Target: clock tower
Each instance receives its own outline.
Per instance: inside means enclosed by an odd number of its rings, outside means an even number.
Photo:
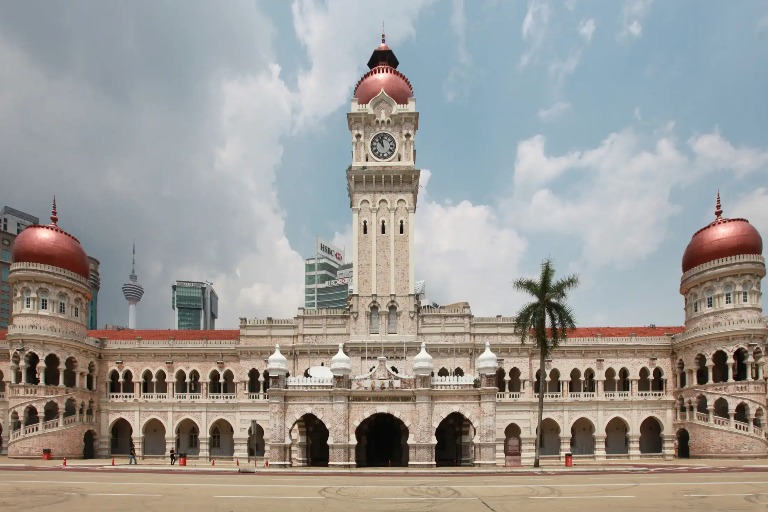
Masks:
[[[418,305],[414,290],[414,218],[417,202],[420,170],[415,167],[415,135],[418,128],[418,115],[410,81],[397,69],[399,62],[382,35],[382,42],[374,51],[368,62],[369,71],[358,81],[347,117],[352,139],[352,162],[347,171],[347,183],[352,215],[354,267],[354,287],[350,298],[351,340],[389,340],[401,342],[416,339]]]

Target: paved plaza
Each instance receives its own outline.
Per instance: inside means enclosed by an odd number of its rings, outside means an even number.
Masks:
[[[520,512],[526,510],[650,510],[673,509],[704,510],[766,510],[768,506],[768,465],[763,461],[725,461],[721,460],[607,465],[587,465],[571,468],[550,465],[535,473],[531,467],[512,472],[503,468],[482,472],[468,468],[426,474],[405,468],[344,472],[325,470],[276,471],[262,468],[245,472],[231,463],[182,467],[148,463],[129,467],[122,461],[113,467],[110,460],[72,461],[64,468],[61,461],[23,461],[1,458],[0,463],[0,510],[13,510],[18,504],[18,495],[25,495],[25,508],[62,511],[102,510],[185,511],[197,510],[220,511],[266,509],[313,511],[358,510],[378,511],[413,510]]]

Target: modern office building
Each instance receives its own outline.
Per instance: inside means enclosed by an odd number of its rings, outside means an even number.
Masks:
[[[175,312],[175,325],[178,330],[215,330],[215,321],[218,317],[218,297],[211,282],[177,281],[172,286],[172,307]]]
[[[26,213],[7,206],[4,206],[0,212],[0,329],[7,328],[10,322],[12,308],[11,291],[11,287],[8,281],[9,274],[12,261],[12,250],[14,241],[20,232],[29,225],[38,224],[39,220],[38,218]]]
[[[305,259],[305,309],[330,309],[347,308],[347,301],[353,280],[353,263],[345,263],[344,251],[317,237],[316,242],[316,252],[314,257]]]
[[[80,243],[56,224],[28,228],[16,238],[9,278],[14,297],[11,326],[0,334],[0,370],[5,387],[0,402],[2,450],[12,457],[39,457],[43,448],[52,448],[54,457],[108,457],[127,453],[134,442],[139,456],[164,456],[173,448],[195,459],[258,457],[258,465],[273,468],[319,466],[340,468],[406,466],[423,470],[437,466],[509,466],[533,464],[536,447],[539,398],[544,404],[539,450],[545,461],[562,463],[570,455],[585,461],[687,458],[765,458],[768,454],[766,356],[768,329],[763,315],[761,281],[767,275],[761,235],[745,218],[725,218],[718,197],[713,219],[692,235],[680,263],[680,326],[579,327],[542,363],[534,343],[521,343],[514,315],[474,316],[469,303],[456,296],[448,306],[426,305],[425,287],[415,281],[414,239],[420,171],[414,163],[419,116],[411,86],[384,40],[367,63],[371,69],[357,84],[347,117],[352,153],[350,166],[329,174],[350,196],[339,208],[350,208],[354,288],[344,309],[300,309],[288,318],[241,318],[237,329],[213,330],[217,306],[211,283],[177,281],[172,290],[178,328],[207,330],[88,330],[83,311],[91,297],[88,262]],[[620,300],[644,307],[630,286]]]
[[[0,231],[6,232],[14,234],[19,234],[25,228],[31,225],[39,224],[39,218],[16,209],[6,206],[4,206],[0,212]]]
[[[89,303],[88,318],[88,329],[98,329],[98,293],[100,289],[100,279],[99,268],[100,262],[95,258],[89,256],[89,280],[91,288],[92,297]]]

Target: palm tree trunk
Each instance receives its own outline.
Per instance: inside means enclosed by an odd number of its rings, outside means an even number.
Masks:
[[[538,408],[537,436],[536,437],[535,454],[534,467],[536,468],[540,467],[540,450],[542,435],[542,425],[543,417],[545,374],[544,363],[545,365],[545,352],[542,347],[540,350],[539,387]]]

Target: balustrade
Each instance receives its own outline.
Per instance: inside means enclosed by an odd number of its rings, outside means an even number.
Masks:
[[[522,393],[518,392],[497,392],[497,400],[519,400]]]
[[[196,401],[202,399],[202,393],[176,393],[174,396],[175,399],[182,401]]]
[[[131,400],[135,398],[135,397],[134,393],[109,393],[109,399],[112,400]]]
[[[628,391],[608,391],[604,392],[605,397],[609,399],[613,399],[620,398],[625,399],[630,397],[630,392]]]
[[[257,401],[265,400],[269,399],[267,393],[253,392],[252,393],[248,393],[248,399],[252,401]]]
[[[666,392],[662,391],[639,391],[638,393],[638,397],[643,398],[663,398]]]
[[[227,401],[236,400],[236,393],[209,393],[209,399],[216,401]]]
[[[717,416],[713,416],[713,423],[716,425],[721,426],[730,427],[730,421],[728,418],[724,418]]]
[[[141,397],[143,400],[152,401],[167,400],[168,398],[168,393],[142,393]]]

